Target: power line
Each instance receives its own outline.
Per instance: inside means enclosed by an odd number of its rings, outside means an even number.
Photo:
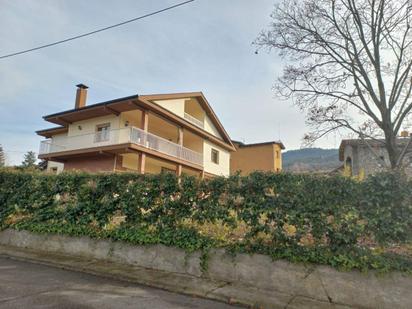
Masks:
[[[53,46],[88,36],[101,32],[133,22],[173,9],[195,1],[196,0],[189,0],[165,8],[157,11],[153,12],[131,19],[112,25],[82,34],[65,39],[54,42],[25,50],[20,51],[0,56],[0,59],[8,58],[11,57],[27,53],[41,49],[47,48]]]

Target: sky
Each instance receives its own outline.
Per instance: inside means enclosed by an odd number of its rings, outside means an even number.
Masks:
[[[275,0],[197,0],[182,7],[88,37],[30,53],[0,60],[0,142],[6,153],[8,164],[19,164],[25,152],[31,150],[37,152],[42,138],[36,135],[34,131],[55,126],[44,121],[41,116],[74,108],[75,84],[83,83],[89,86],[87,103],[91,104],[135,94],[142,94],[202,91],[210,103],[232,139],[239,140],[249,143],[282,140],[288,150],[301,148],[303,134],[308,131],[303,114],[290,102],[276,96],[272,88],[282,71],[283,61],[275,52],[260,51],[257,55],[252,43],[262,29],[268,27]],[[59,40],[123,21],[181,2],[181,0],[123,0],[119,1],[101,0],[0,0],[0,56]],[[318,142],[315,146],[327,148],[338,148],[340,140],[332,136]]]

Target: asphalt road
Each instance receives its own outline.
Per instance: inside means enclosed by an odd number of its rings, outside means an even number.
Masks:
[[[46,309],[57,308],[61,309],[122,308],[146,308],[155,309],[159,308],[174,309],[198,308],[233,309],[238,307],[212,301],[180,295],[157,289],[115,280],[103,278],[83,273],[64,270],[46,266],[8,259],[0,256],[0,309],[9,309],[13,308],[24,309]]]

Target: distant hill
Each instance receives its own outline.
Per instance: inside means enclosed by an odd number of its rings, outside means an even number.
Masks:
[[[282,154],[283,164],[283,168],[285,171],[296,172],[324,172],[331,171],[337,168],[342,165],[338,157],[338,149],[307,148],[303,149],[286,151]]]

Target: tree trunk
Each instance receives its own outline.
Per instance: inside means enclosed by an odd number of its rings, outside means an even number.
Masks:
[[[398,164],[399,150],[398,151],[396,136],[394,135],[392,130],[388,129],[389,130],[385,130],[385,137],[386,149],[388,153],[390,163],[390,167],[393,171],[394,170],[398,168]]]

